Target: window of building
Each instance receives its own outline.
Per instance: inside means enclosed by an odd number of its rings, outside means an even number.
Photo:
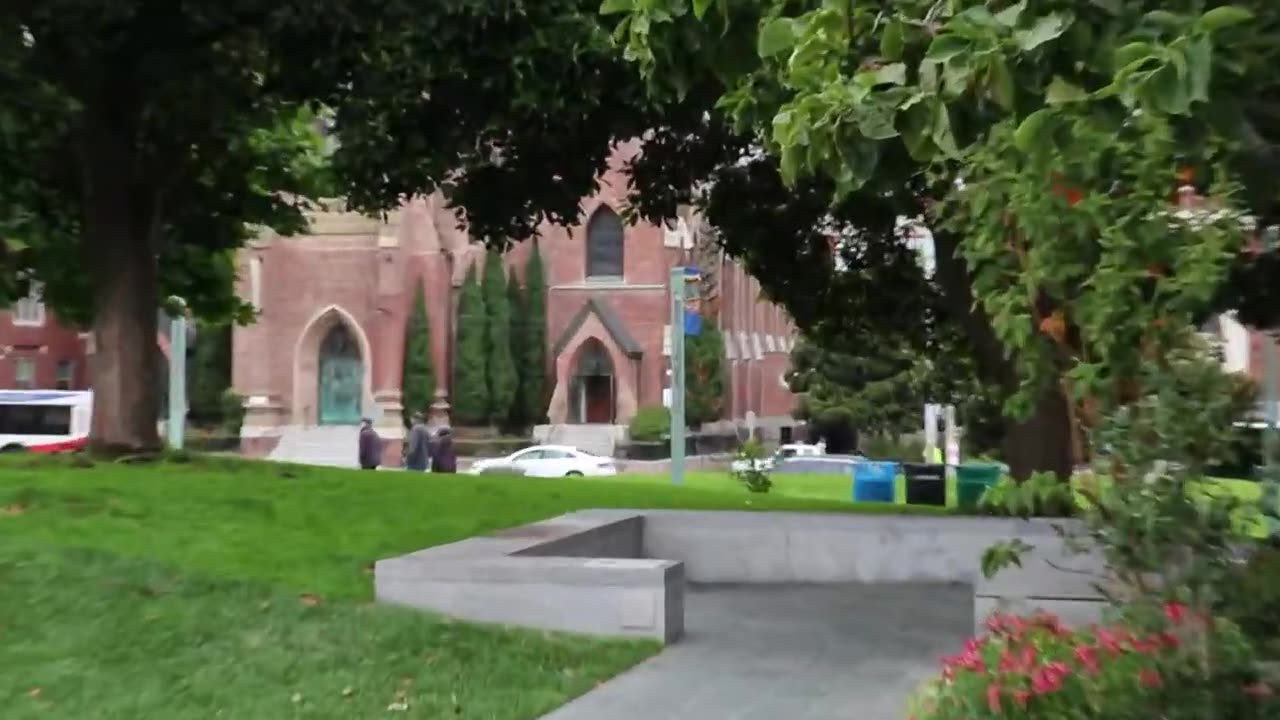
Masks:
[[[71,390],[74,386],[74,380],[75,364],[73,360],[64,360],[58,362],[56,369],[56,389],[63,390]]]
[[[36,382],[36,364],[33,358],[20,356],[15,358],[14,363],[14,389],[34,389]]]
[[[33,326],[43,326],[45,322],[45,306],[42,300],[40,287],[33,285],[27,296],[18,300],[13,309],[13,321],[14,325]]]
[[[616,213],[607,207],[602,207],[594,213],[588,224],[586,244],[587,258],[586,274],[588,278],[622,278],[624,274],[624,230],[621,220]]]

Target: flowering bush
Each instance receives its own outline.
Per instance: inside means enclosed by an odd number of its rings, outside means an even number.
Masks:
[[[994,616],[988,623],[989,635],[969,639],[961,654],[945,659],[941,676],[925,685],[914,700],[911,720],[977,720],[985,718],[1022,718],[1050,720],[1209,719],[1254,720],[1277,717],[1280,704],[1272,701],[1272,688],[1258,679],[1247,642],[1235,627],[1193,613],[1183,605],[1165,605],[1162,618],[1131,618],[1122,623],[1075,630],[1067,628],[1053,615],[1039,614],[1032,617]]]

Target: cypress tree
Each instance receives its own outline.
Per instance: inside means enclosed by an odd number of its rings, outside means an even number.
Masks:
[[[723,411],[725,388],[724,338],[713,319],[704,317],[700,334],[686,338],[686,421],[690,426],[720,420]]]
[[[455,348],[451,404],[453,417],[456,422],[463,425],[474,425],[486,423],[488,416],[489,394],[486,377],[485,329],[486,324],[484,299],[474,265],[468,271],[460,292],[457,314]]]
[[[541,423],[545,417],[547,406],[547,376],[546,283],[540,250],[535,240],[526,268],[524,302],[521,313],[524,319],[523,336],[523,354],[521,360],[523,375],[522,400],[524,417],[528,422]]]
[[[504,423],[510,413],[517,383],[516,372],[511,352],[511,308],[508,300],[505,274],[500,253],[490,251],[486,259],[482,287],[486,319],[485,340],[486,365],[488,390],[488,417],[493,424]]]
[[[524,362],[527,322],[524,306],[525,297],[523,288],[513,266],[510,272],[507,285],[508,304],[511,311],[510,338],[511,355],[514,365],[516,380],[515,390],[509,416],[510,424],[515,428],[525,427],[529,420],[526,412],[527,403],[524,396],[526,388],[527,370]]]
[[[426,413],[432,401],[436,386],[435,374],[431,349],[430,327],[424,290],[419,282],[416,290],[414,302],[406,326],[401,389],[405,423],[409,422],[414,412]]]

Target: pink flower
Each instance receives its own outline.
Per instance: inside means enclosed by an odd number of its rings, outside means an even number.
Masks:
[[[1027,705],[1031,695],[1030,691],[1022,690],[1018,690],[1013,693],[1013,698],[1016,704],[1021,708],[1025,708]]]
[[[1181,639],[1175,634],[1171,632],[1164,632],[1159,635],[1159,642],[1169,649],[1177,649],[1181,644]]]
[[[1065,679],[1070,673],[1069,667],[1060,662],[1052,662],[1042,667],[1038,668],[1031,675],[1032,692],[1037,695],[1043,695],[1057,691],[1062,687]]]
[[[1077,661],[1091,674],[1097,674],[1100,670],[1096,648],[1090,645],[1078,645],[1074,651],[1074,655]]]
[[[1150,688],[1159,688],[1162,684],[1162,679],[1159,673],[1153,669],[1145,668],[1139,672],[1138,678],[1140,683],[1145,687]]]
[[[991,683],[986,690],[986,696],[988,707],[992,713],[1000,714],[1002,712],[1001,701],[1001,687],[996,683]]]
[[[1164,605],[1164,614],[1169,621],[1176,625],[1180,625],[1184,623],[1186,619],[1188,611],[1188,607],[1180,603],[1171,602]]]
[[[1096,633],[1100,646],[1114,657],[1123,653],[1125,649],[1122,644],[1128,639],[1127,633],[1118,632],[1105,628],[1099,628]]]

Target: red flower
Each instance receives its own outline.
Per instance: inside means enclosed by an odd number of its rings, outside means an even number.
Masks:
[[[1031,695],[1030,691],[1022,690],[1018,690],[1013,693],[1013,698],[1016,704],[1021,708],[1025,708],[1027,705]]]
[[[1115,656],[1122,654],[1124,650],[1123,644],[1127,638],[1127,634],[1122,632],[1117,632],[1104,628],[1099,628],[1096,632],[1100,647],[1107,651],[1110,655]]]
[[[996,683],[992,683],[987,687],[986,696],[988,707],[992,713],[1000,714],[1002,710],[1001,701],[1001,687]]]
[[[1159,688],[1162,684],[1162,679],[1159,673],[1153,669],[1145,668],[1139,672],[1138,678],[1140,683],[1145,687],[1150,688]]]
[[[1063,686],[1063,682],[1070,672],[1069,668],[1062,662],[1052,662],[1044,666],[1036,669],[1032,674],[1031,681],[1033,694],[1042,695],[1058,691]]]
[[[1185,622],[1188,612],[1187,606],[1180,603],[1175,603],[1171,602],[1164,605],[1164,614],[1169,621],[1176,625],[1180,625]]]
[[[1166,647],[1172,649],[1178,648],[1181,644],[1181,640],[1175,633],[1165,631],[1159,635],[1159,641]]]

